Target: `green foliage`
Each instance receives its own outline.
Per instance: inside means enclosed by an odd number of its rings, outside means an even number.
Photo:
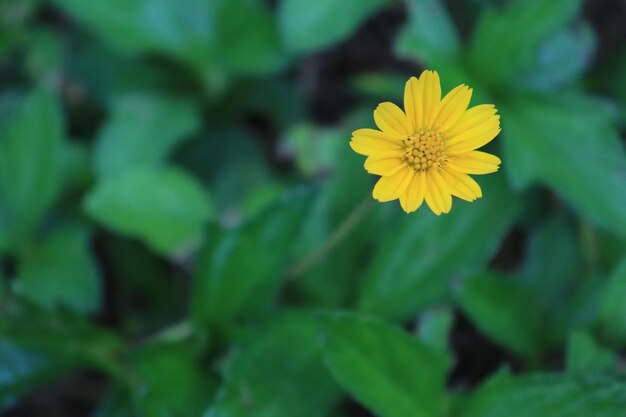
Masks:
[[[80,416],[107,417],[354,417],[626,417],[626,279],[626,51],[618,40],[626,38],[623,10],[614,3],[573,0],[49,0],[0,0],[0,414],[13,415]],[[463,82],[473,89],[471,105],[493,103],[501,116],[502,131],[486,150],[502,158],[501,172],[476,178],[484,197],[470,204],[455,198],[450,215],[434,216],[425,206],[406,216],[395,203],[378,204],[371,197],[376,177],[363,172],[363,158],[349,147],[351,131],[375,126],[371,111],[382,101],[403,105],[405,81],[425,69],[438,70],[444,94]]]
[[[514,280],[496,276],[480,276],[467,279],[460,293],[459,301],[462,308],[483,332],[495,340],[505,345],[515,352],[528,355],[536,355],[541,349],[545,349],[547,342],[545,332],[546,324],[541,322],[539,317],[535,317],[542,312],[530,295]]]
[[[194,238],[198,238],[202,228],[212,216],[211,206],[202,186],[182,171],[172,168],[164,170],[137,170],[100,182],[84,199],[84,208],[88,215],[106,227],[125,235],[142,239],[145,243],[158,252],[168,253],[180,248]]]
[[[626,341],[626,305],[623,303],[626,296],[626,262],[622,261],[616,268],[611,275],[601,297],[600,312],[598,317],[606,337],[613,340],[621,345]]]
[[[524,71],[530,70],[537,65],[537,57],[541,46],[553,35],[564,27],[579,11],[581,0],[556,0],[552,1],[536,0],[514,0],[503,10],[487,10],[480,18],[468,52],[468,58],[469,64],[482,81],[503,89],[509,83],[520,79]]]
[[[279,289],[283,278],[281,272],[285,268],[293,241],[298,234],[298,222],[306,213],[306,203],[310,200],[305,190],[297,190],[269,207],[248,222],[232,230],[210,230],[200,256],[201,262],[198,266],[193,300],[196,318],[203,323],[219,324],[241,315],[251,316],[268,307]],[[239,285],[232,285],[236,280]]]
[[[310,2],[303,0],[281,0],[278,14],[281,32],[285,43],[289,50],[293,52],[310,52],[327,47],[342,40],[358,27],[365,18],[389,2],[386,0],[346,0],[339,2],[331,0],[321,0],[314,2]]]
[[[324,416],[339,399],[339,390],[322,361],[322,349],[317,340],[317,321],[312,317],[296,313],[288,313],[274,319],[270,324],[264,327],[262,333],[252,339],[246,337],[238,343],[239,348],[228,358],[223,371],[226,382],[218,392],[214,404],[204,413],[206,417],[246,416],[251,414],[261,417],[307,417],[313,413]]]
[[[622,381],[603,376],[590,375],[586,376],[566,375],[533,375],[521,377],[513,377],[505,375],[495,377],[470,397],[459,415],[463,417],[475,417],[507,415],[513,417],[528,417],[540,415],[547,417],[566,416],[570,417],[587,416],[596,414],[608,417],[618,417],[623,416],[626,403],[626,384]]]
[[[447,356],[399,330],[377,321],[349,315],[332,315],[325,318],[323,326],[325,349],[325,357],[329,368],[341,386],[347,390],[358,401],[364,404],[378,415],[385,417],[416,416],[420,417],[440,415],[443,405],[443,393],[446,371],[450,362]]]
[[[110,118],[99,133],[95,147],[95,156],[94,165],[99,178],[103,179],[141,168],[152,168],[157,167],[163,163],[173,148],[199,127],[199,118],[194,107],[190,103],[180,102],[144,95],[132,95],[118,98],[114,101]]]
[[[579,372],[609,371],[615,366],[616,358],[616,353],[599,345],[588,332],[579,331],[572,334],[568,342],[566,356],[568,370]]]
[[[521,184],[537,180],[550,185],[578,210],[597,223],[622,235],[626,232],[626,218],[622,209],[626,201],[626,195],[620,192],[606,192],[612,189],[622,188],[622,178],[626,169],[626,154],[620,145],[617,133],[611,123],[610,116],[602,104],[588,97],[574,94],[552,99],[533,97],[516,97],[515,101],[503,109],[503,114],[507,121],[503,122],[508,134],[504,142],[506,154],[510,160],[514,180]],[[583,165],[585,170],[572,170],[571,167]],[[574,140],[577,146],[571,145]]]
[[[64,143],[64,127],[61,113],[55,98],[51,93],[43,90],[37,90],[24,98],[14,116],[3,131],[0,143],[0,197],[2,222],[7,229],[7,233],[16,246],[21,246],[27,243],[58,195],[61,173],[61,154]]]
[[[15,284],[15,291],[20,294],[43,306],[50,308],[59,305],[67,307],[78,312],[89,313],[96,311],[101,301],[101,288],[98,271],[88,250],[88,243],[89,233],[85,228],[76,226],[64,228],[46,238],[44,242],[31,248],[20,260],[20,267]]]
[[[445,281],[454,275],[483,267],[493,254],[504,234],[508,231],[519,212],[519,203],[516,197],[501,179],[485,179],[484,204],[465,205],[458,202],[460,208],[443,219],[435,218],[424,212],[403,218],[397,224],[386,240],[381,243],[381,247],[372,261],[359,302],[362,308],[396,318],[408,318],[425,306],[448,298],[449,284]],[[416,252],[423,255],[416,258]]]
[[[421,61],[428,62],[436,68],[445,65],[446,61],[455,60],[459,52],[460,44],[459,36],[454,25],[440,0],[408,0],[409,12],[409,22],[403,29],[397,40],[396,47],[398,54]]]
[[[208,379],[202,369],[197,366],[197,357],[192,346],[181,342],[175,343],[157,343],[149,344],[138,349],[133,358],[140,383],[139,389],[142,393],[139,406],[143,415],[151,416],[164,415],[200,415],[202,409],[208,398]]]

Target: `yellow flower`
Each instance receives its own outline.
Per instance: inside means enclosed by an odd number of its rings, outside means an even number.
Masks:
[[[438,73],[433,71],[424,71],[419,78],[411,77],[406,84],[404,96],[404,112],[392,102],[381,103],[374,112],[375,123],[380,130],[362,129],[354,131],[350,145],[354,151],[368,157],[363,167],[370,173],[381,176],[373,190],[373,197],[381,203],[399,199],[402,208],[408,213],[418,210],[424,200],[435,214],[448,213],[452,205],[452,195],[467,201],[473,201],[482,196],[481,187],[467,174],[487,174],[497,171],[501,162],[497,156],[475,150],[494,139],[500,131],[500,118],[494,105],[480,105],[468,108],[473,90],[464,85],[458,86],[441,99],[441,88]]]

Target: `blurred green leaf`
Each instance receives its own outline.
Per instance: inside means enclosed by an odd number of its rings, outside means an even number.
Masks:
[[[456,200],[454,209],[444,217],[436,217],[424,209],[413,216],[403,216],[381,241],[379,249],[373,258],[359,302],[361,309],[374,311],[395,318],[408,318],[424,307],[445,298],[448,292],[449,281],[454,275],[484,266],[494,253],[500,242],[518,216],[520,209],[519,199],[506,185],[501,175],[495,175],[490,178],[478,179],[482,186],[484,197],[476,202],[469,204]]]
[[[375,71],[377,72],[369,72],[355,75],[351,81],[351,85],[357,93],[377,99],[382,100],[389,100],[393,102],[401,102],[403,98],[403,94],[407,77],[402,74],[390,73]]]
[[[306,53],[325,48],[346,38],[369,16],[388,3],[388,0],[319,0],[312,2],[305,0],[281,0],[278,11],[279,25],[282,33],[283,41],[289,50],[296,53]]]
[[[154,168],[163,163],[173,148],[198,128],[200,124],[200,117],[197,111],[190,103],[149,95],[136,94],[118,97],[113,103],[111,116],[98,135],[97,141],[94,151],[94,162],[96,171],[101,178],[105,178],[124,173],[135,169]]]
[[[442,70],[445,64],[455,60],[459,52],[460,42],[458,33],[441,0],[407,0],[409,11],[409,21],[399,34],[395,47],[400,56],[414,59],[423,64]]]
[[[577,79],[581,74],[591,63],[596,44],[596,36],[589,24],[577,24],[576,26],[560,31],[547,40],[540,48],[538,52],[537,65],[526,73],[520,81],[524,85],[531,89],[540,91],[553,90]]]
[[[472,394],[458,415],[462,417],[580,417],[598,416],[607,417],[623,417],[626,406],[626,383],[622,380],[601,376],[554,375],[535,375],[515,377],[504,375],[493,378]]]
[[[583,268],[582,262],[583,258],[579,243],[580,238],[574,232],[569,222],[562,218],[554,217],[542,223],[535,225],[533,232],[529,238],[524,261],[521,272],[521,278],[524,286],[533,293],[535,298],[545,306],[552,307],[553,312],[563,308],[565,302],[564,298],[570,299],[572,290],[576,287],[576,283],[581,281]]]
[[[120,234],[141,239],[154,250],[161,253],[170,253],[189,243],[192,239],[200,237],[201,229],[212,217],[212,206],[206,192],[194,179],[178,169],[170,168],[161,171],[145,170],[134,171],[105,180],[96,185],[84,199],[83,206],[89,216],[106,227]]]
[[[259,194],[263,194],[267,189],[278,184],[272,180],[276,177],[265,160],[262,147],[256,137],[242,129],[235,128],[211,131],[207,135],[186,144],[177,156],[176,161],[185,165],[194,174],[205,182],[211,184],[211,190],[219,213],[225,216],[232,216],[236,220],[245,214],[245,205],[252,199],[257,198]]]
[[[8,126],[6,131],[0,134],[0,214],[13,244],[22,245],[31,238],[32,234],[57,196],[61,180],[61,155],[63,144],[63,123],[60,110],[52,93],[43,90],[39,90],[30,94],[21,104],[19,110]]]
[[[5,410],[12,405],[18,399],[20,395],[59,375],[71,370],[76,366],[70,358],[64,358],[30,348],[26,348],[13,343],[3,335],[0,339],[0,412]]]
[[[626,346],[626,258],[615,268],[608,281],[602,296],[599,314],[598,318],[604,335],[612,341],[619,343],[620,346]]]
[[[419,323],[419,338],[427,345],[433,348],[443,351],[448,351],[449,345],[449,340],[454,322],[454,315],[452,310],[448,308],[441,308],[437,309],[432,309],[427,311],[421,315]]]
[[[544,321],[543,310],[530,293],[520,284],[519,280],[494,274],[479,274],[464,281],[463,285],[459,292],[459,302],[462,309],[479,329],[489,337],[517,353],[534,357],[552,345],[552,340],[547,337],[551,334],[550,327],[551,323]]]
[[[22,300],[11,298],[0,299],[0,338],[26,352],[34,352],[59,364],[61,370],[65,371],[79,367],[102,370],[123,384],[129,383],[129,376],[127,371],[121,363],[125,347],[120,339],[112,332],[92,325],[82,317],[68,311],[51,311],[26,303]]]
[[[218,40],[220,48],[220,64],[234,72],[246,74],[261,74],[275,71],[282,68],[286,63],[286,55],[282,50],[280,35],[275,19],[264,6],[262,1],[254,0],[221,0],[217,20]]]
[[[492,8],[482,14],[474,33],[468,52],[468,61],[473,73],[477,77],[485,84],[498,88],[502,88],[518,78],[525,71],[532,69],[538,63],[540,47],[549,37],[565,27],[568,22],[579,12],[582,0],[514,0],[505,8],[498,10]]]
[[[97,0],[53,0],[75,19],[112,47],[123,52],[135,54],[153,51],[164,51],[199,68],[203,68],[213,55],[214,29],[214,3],[200,0],[190,0],[183,2],[175,0],[167,0],[156,2],[148,0],[115,0],[104,2]]]
[[[115,299],[118,304],[127,306],[140,305],[141,309],[126,310],[120,321],[119,326],[122,332],[130,337],[144,337],[146,333],[158,331],[172,323],[172,318],[180,315],[180,307],[186,299],[186,288],[181,288],[179,279],[172,279],[171,272],[171,267],[168,263],[164,263],[162,258],[139,241],[129,239],[119,236],[107,235],[99,241],[99,256],[104,259],[108,268],[106,273],[114,277],[115,293]]]
[[[307,177],[312,177],[331,170],[337,158],[338,150],[338,145],[345,140],[344,134],[334,129],[319,129],[309,124],[293,125],[285,134],[285,146],[291,149],[295,156],[295,161],[299,170]]]
[[[381,417],[432,417],[440,415],[443,406],[446,372],[451,360],[447,355],[430,348],[417,339],[411,337],[399,329],[374,320],[347,314],[336,314],[324,316],[323,329],[325,340],[325,356],[327,364],[339,384],[357,400]]]
[[[617,357],[615,353],[598,345],[592,335],[583,331],[576,331],[570,336],[567,347],[566,356],[567,370],[577,372],[600,372],[611,371],[615,365]]]
[[[43,29],[31,31],[28,35],[27,44],[27,53],[25,59],[25,66],[30,76],[36,79],[43,80],[50,80],[57,76],[62,64],[63,54],[63,48],[62,39],[55,33],[49,30]]]
[[[138,390],[140,394],[139,406],[144,416],[198,416],[210,398],[207,373],[200,365],[200,361],[192,345],[186,342],[170,343],[149,344],[141,347],[133,355],[134,364],[137,370],[139,382]]]
[[[312,317],[299,313],[290,313],[279,316],[269,325],[262,328],[243,343],[227,360],[224,372],[225,382],[215,398],[214,403],[205,413],[205,417],[242,417],[246,416],[265,417],[308,417],[314,415],[324,416],[339,399],[339,390],[328,371],[323,365],[321,347],[317,340],[317,323]]]
[[[604,227],[622,236],[626,235],[626,217],[623,208],[626,204],[626,156],[617,133],[611,122],[611,116],[601,104],[586,96],[575,94],[550,99],[535,97],[518,97],[508,105],[501,108],[504,132],[505,158],[510,166],[509,173],[516,184],[524,186],[535,179],[550,186],[584,216]]]
[[[601,284],[592,273],[586,263],[581,243],[582,238],[573,229],[572,222],[560,217],[554,217],[535,227],[535,232],[530,236],[526,256],[526,260],[521,271],[520,282],[524,287],[526,292],[531,294],[536,305],[540,305],[543,312],[544,329],[549,330],[549,338],[555,345],[564,343],[572,330],[585,327],[591,324],[597,313],[598,294],[601,288]]]
[[[301,275],[294,280],[293,287],[303,299],[318,307],[337,308],[353,301],[356,289],[360,286],[362,272],[367,265],[363,260],[363,254],[367,253],[376,229],[379,225],[380,211],[373,209],[374,203],[371,199],[372,178],[366,175],[353,175],[362,170],[363,159],[349,148],[347,140],[354,125],[358,126],[361,121],[347,120],[345,126],[335,129],[321,129],[306,125],[299,125],[288,132],[287,144],[293,149],[296,161],[301,172],[313,179],[319,178],[320,189],[305,218],[301,235],[293,245],[299,259],[315,259],[304,270],[298,271]],[[347,234],[333,244],[337,233],[342,234],[342,230],[347,230]],[[371,109],[364,118],[371,123]],[[346,222],[355,226],[345,229]],[[323,256],[315,257],[321,252]]]
[[[44,242],[29,249],[20,259],[17,279],[14,283],[15,291],[42,306],[49,308],[63,306],[80,313],[93,313],[99,308],[101,301],[101,285],[98,271],[89,252],[89,234],[86,228],[75,226],[71,226],[59,230],[48,237]]]
[[[249,314],[267,308],[282,282],[285,267],[304,215],[309,204],[311,195],[307,190],[300,189],[285,195],[249,221],[234,229],[216,229],[210,230],[200,256],[200,262],[197,268],[193,303],[196,319],[203,323],[218,324],[225,325],[230,320],[241,314]]]
[[[136,417],[136,408],[132,401],[131,397],[127,391],[120,388],[121,387],[114,386],[109,393],[106,394],[92,415],[94,417]]]

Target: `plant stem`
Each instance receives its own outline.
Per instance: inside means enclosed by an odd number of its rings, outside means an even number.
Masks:
[[[372,200],[368,197],[359,204],[355,208],[343,221],[321,246],[290,268],[285,275],[286,280],[295,279],[307,272],[310,268],[314,266],[345,239],[365,218],[373,206]]]

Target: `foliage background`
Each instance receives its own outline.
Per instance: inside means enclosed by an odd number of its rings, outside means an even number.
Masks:
[[[623,147],[626,122],[626,2],[618,0],[463,0],[315,0],[1,0],[0,13],[0,407],[5,416],[58,416],[353,417],[555,417],[626,417],[626,154]],[[362,159],[347,147],[351,130],[372,125],[372,110],[380,100],[401,103],[404,81],[424,68],[439,70],[446,90],[464,81],[475,88],[474,103],[494,102],[501,111],[503,132],[489,149],[503,158],[502,171],[479,179],[486,197],[470,205],[457,200],[450,215],[436,217],[425,208],[407,217],[396,204],[372,204],[370,194],[374,179],[362,170]]]

